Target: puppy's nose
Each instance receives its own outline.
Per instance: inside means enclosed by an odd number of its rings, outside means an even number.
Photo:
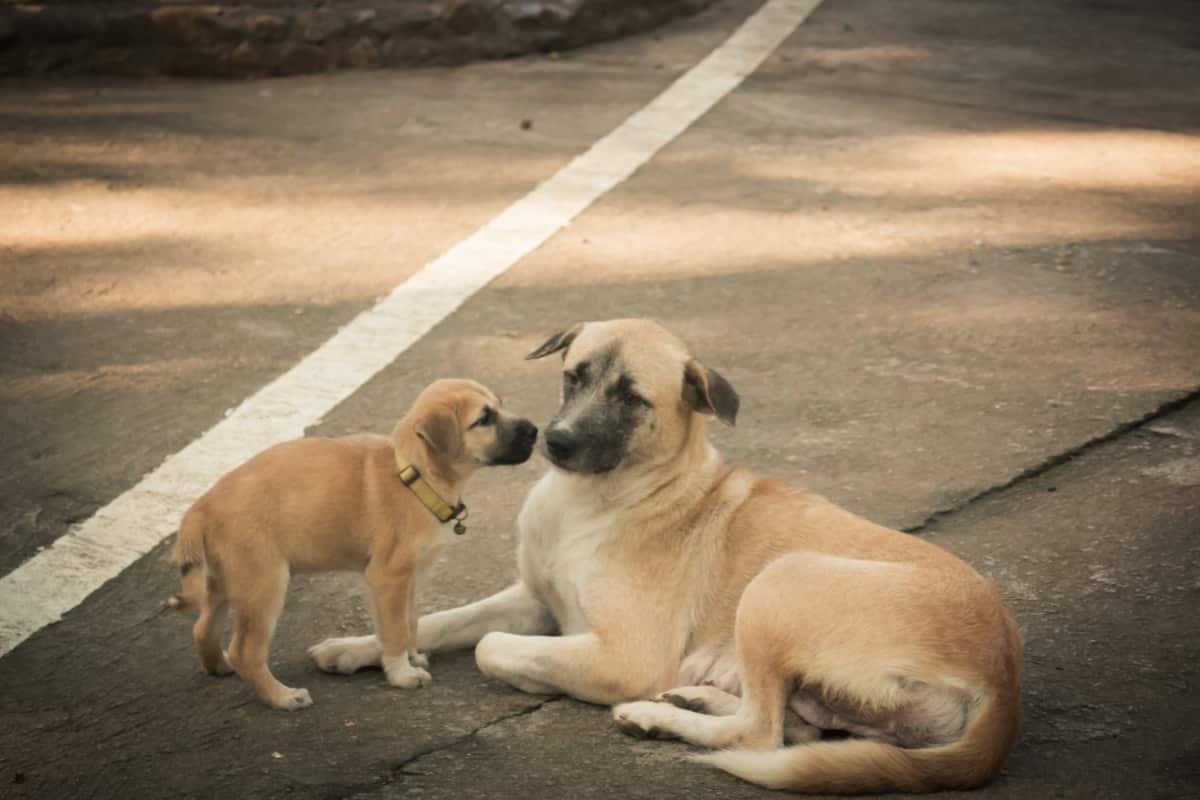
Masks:
[[[577,441],[571,433],[562,429],[551,429],[545,433],[545,441],[549,454],[556,460],[561,461],[569,459],[576,449]]]
[[[532,442],[536,441],[538,429],[533,423],[527,420],[519,420],[515,427],[515,433],[520,440]]]

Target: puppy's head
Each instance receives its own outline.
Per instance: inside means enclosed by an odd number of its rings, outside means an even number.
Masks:
[[[562,405],[547,427],[543,439],[543,452],[551,463],[566,471],[595,474],[607,473],[623,467],[674,456],[692,430],[696,414],[713,415],[732,426],[738,410],[739,396],[722,376],[690,357],[683,343],[655,322],[647,320],[616,320],[578,324],[552,337],[526,357],[532,359],[563,352]]]
[[[407,417],[417,435],[442,465],[459,473],[467,473],[480,466],[520,464],[527,460],[531,454],[537,438],[537,428],[531,421],[514,416],[505,410],[499,397],[482,385],[471,380],[445,379],[434,382],[419,395]]]

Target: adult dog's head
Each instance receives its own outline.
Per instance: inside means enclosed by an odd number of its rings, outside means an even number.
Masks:
[[[693,429],[693,414],[709,414],[733,425],[739,406],[738,394],[723,377],[690,356],[682,342],[655,322],[636,319],[581,323],[554,335],[526,357],[533,360],[563,351],[562,406],[544,431],[543,452],[553,465],[567,471],[592,474],[607,473],[624,466],[653,461],[678,452]]]

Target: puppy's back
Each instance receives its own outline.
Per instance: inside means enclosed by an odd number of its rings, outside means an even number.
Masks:
[[[206,520],[206,549],[244,549],[249,546],[265,546],[268,539],[296,569],[307,569],[314,532],[323,540],[341,540],[345,551],[335,560],[360,559],[366,545],[362,519],[368,505],[380,501],[372,487],[377,475],[394,463],[390,442],[382,436],[359,435],[336,438],[312,437],[285,442],[265,450],[224,476],[194,505]]]

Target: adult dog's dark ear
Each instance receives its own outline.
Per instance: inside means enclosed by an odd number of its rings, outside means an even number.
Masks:
[[[706,367],[696,359],[690,359],[685,366],[683,389],[684,400],[694,410],[703,414],[714,414],[723,422],[731,426],[735,424],[740,402],[738,394],[727,380],[717,372]]]
[[[541,345],[526,356],[526,360],[538,359],[567,348],[582,331],[584,324],[579,323],[568,329],[560,332],[551,337]]]
[[[456,414],[451,408],[443,406],[436,409],[418,421],[414,427],[416,433],[431,449],[443,457],[452,460],[460,455],[462,448],[462,438]]]

